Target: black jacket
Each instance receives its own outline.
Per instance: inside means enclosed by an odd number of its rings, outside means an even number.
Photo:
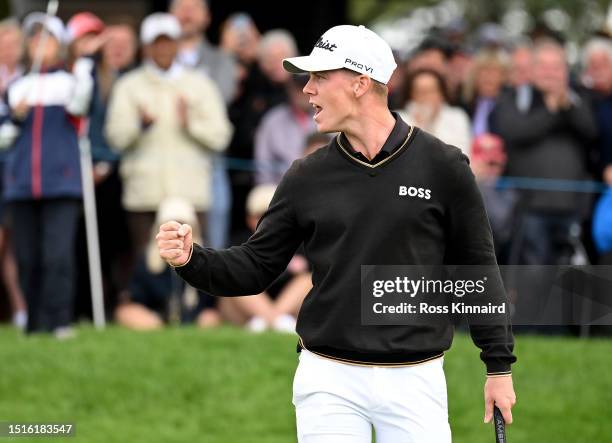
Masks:
[[[530,107],[524,113],[518,109],[515,88],[504,92],[498,99],[497,104],[490,117],[490,128],[504,140],[508,158],[505,175],[512,177],[527,177],[539,179],[582,180],[588,179],[587,166],[589,147],[597,135],[596,123],[587,100],[572,92],[572,104],[568,109],[552,113],[546,108],[542,94],[534,88]],[[576,193],[557,191],[538,190],[538,191],[523,192],[525,208],[529,210],[552,212],[576,213],[583,203],[581,199],[585,196]]]

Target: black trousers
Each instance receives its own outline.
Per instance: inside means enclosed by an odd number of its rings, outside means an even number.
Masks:
[[[28,317],[27,332],[36,332],[51,331],[58,327],[70,325],[73,313],[75,278],[75,243],[78,216],[81,206],[80,199],[60,199],[34,200],[11,202],[11,215],[13,242],[18,267],[20,283],[25,296],[28,309]]]

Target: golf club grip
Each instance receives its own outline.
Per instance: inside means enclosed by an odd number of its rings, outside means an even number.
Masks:
[[[493,416],[494,430],[495,431],[496,443],[507,443],[505,428],[505,422],[502,414],[500,410],[497,406],[494,406]]]

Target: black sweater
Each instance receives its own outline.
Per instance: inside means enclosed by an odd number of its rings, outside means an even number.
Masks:
[[[313,270],[313,288],[305,299],[299,314],[297,328],[301,346],[313,352],[342,361],[381,365],[408,365],[440,356],[451,345],[453,333],[451,321],[425,328],[409,326],[367,326],[361,324],[360,303],[361,265],[439,265],[443,264],[496,265],[491,233],[481,197],[465,156],[456,148],[447,145],[417,128],[409,128],[399,117],[386,145],[396,144],[392,153],[373,166],[354,157],[344,137],[337,137],[328,145],[305,158],[295,161],[280,183],[268,210],[260,221],[256,231],[246,243],[219,251],[195,245],[188,264],[175,269],[180,276],[195,287],[218,296],[237,296],[261,293],[285,268],[301,242]],[[471,326],[471,333],[490,374],[508,373],[515,358],[512,353],[513,339],[509,323],[496,326]],[[399,186],[429,189],[430,199],[399,195]],[[500,284],[496,295],[506,297]]]

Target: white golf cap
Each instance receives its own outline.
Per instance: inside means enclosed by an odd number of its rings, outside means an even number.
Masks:
[[[145,18],[141,24],[140,33],[140,37],[142,44],[148,45],[155,41],[159,36],[165,36],[175,40],[179,39],[181,36],[181,29],[179,21],[174,15],[167,13],[153,13]]]
[[[298,73],[324,71],[344,68],[370,76],[374,80],[387,84],[393,72],[397,66],[390,46],[376,33],[363,26],[341,25],[331,28],[322,35],[316,43],[309,56],[305,56],[288,58],[283,60],[283,68],[292,73]]]
[[[25,17],[23,23],[23,30],[25,34],[29,36],[37,25],[44,27],[60,44],[66,43],[67,33],[63,23],[57,16],[47,16],[47,14],[40,12],[32,12]]]

